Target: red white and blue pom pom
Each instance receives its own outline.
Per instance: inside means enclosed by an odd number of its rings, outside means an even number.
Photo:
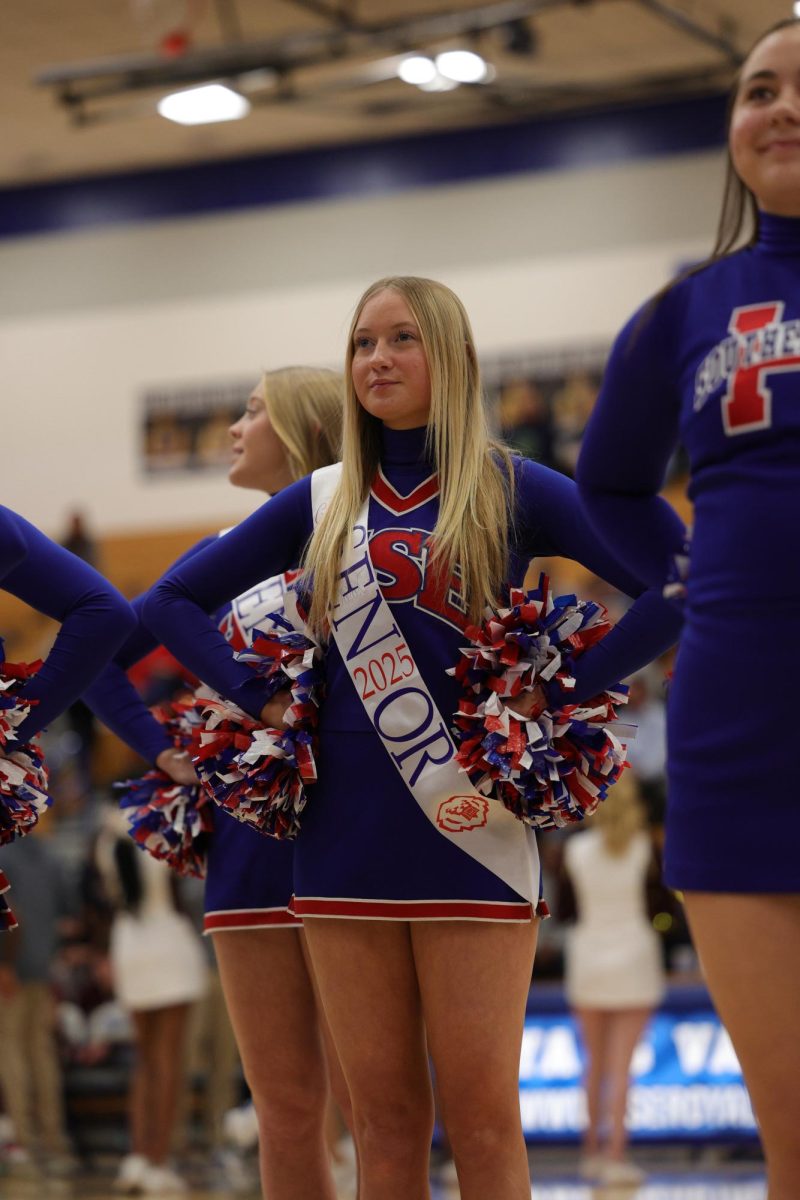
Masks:
[[[21,744],[16,731],[30,713],[36,701],[28,702],[19,695],[20,688],[41,667],[41,662],[30,664],[16,664],[7,662],[0,663],[0,845],[7,843],[31,830],[52,801],[47,791],[48,777],[41,750],[36,740]]]
[[[480,628],[472,627],[467,631],[474,644],[462,649],[462,659],[451,672],[463,685],[454,733],[458,748],[457,760],[478,791],[495,796],[519,819],[537,828],[552,828],[576,822],[593,813],[625,766],[625,748],[620,738],[631,739],[634,729],[617,721],[616,706],[627,703],[627,689],[620,685],[579,705],[566,704],[552,711],[547,709],[528,719],[519,717],[504,703],[556,678],[565,691],[574,686],[569,664],[612,629],[604,607],[592,601],[578,601],[575,596],[550,597],[547,576],[541,575],[537,590],[527,593],[514,589],[510,595],[510,607],[489,613]]]
[[[323,681],[318,664],[320,649],[300,632],[256,631],[252,647],[236,655],[267,682],[266,698],[286,689],[291,691],[291,703],[284,716],[284,728],[267,728],[210,689],[200,688],[196,694],[196,704],[203,717],[204,727],[194,745],[194,764],[207,791],[221,807],[265,835],[288,839],[296,837],[307,798],[307,786],[316,781],[317,716]]]
[[[138,846],[157,859],[164,861],[179,874],[204,878],[206,871],[206,857],[210,834],[214,831],[211,801],[199,783],[192,785],[177,784],[167,773],[155,768],[140,778],[117,783],[114,787],[125,790],[120,803],[128,822],[128,831]],[[178,701],[170,713],[155,708],[154,714],[164,725],[176,748],[191,752],[199,720],[192,704]]]
[[[7,878],[2,870],[0,870],[0,933],[10,931],[16,928],[18,924],[13,912],[10,907],[7,900],[7,896],[10,886]]]

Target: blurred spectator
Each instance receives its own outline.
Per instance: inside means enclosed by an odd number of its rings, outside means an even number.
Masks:
[[[640,783],[642,796],[647,808],[650,824],[663,825],[666,800],[666,707],[663,699],[659,698],[653,679],[653,674],[649,669],[638,673],[629,680],[629,696],[627,708],[623,712],[623,719],[638,727],[636,737],[628,744],[627,757]]]
[[[573,478],[584,430],[597,396],[599,381],[597,377],[583,371],[576,371],[565,379],[563,386],[552,396],[553,446],[553,466]]]
[[[653,848],[635,778],[630,770],[617,782],[584,831],[567,839],[564,863],[574,886],[579,920],[566,939],[566,997],[578,1020],[586,1057],[585,1086],[589,1121],[583,1141],[582,1176],[610,1185],[635,1185],[643,1179],[642,1171],[626,1158],[627,1136],[625,1117],[632,1055],[664,990],[661,945],[648,917],[645,899],[648,873],[654,868]]]
[[[213,1156],[221,1153],[225,1146],[224,1117],[238,1102],[241,1090],[242,1074],[238,1050],[224,998],[215,956],[213,940],[209,937],[202,939],[208,970],[208,985],[205,995],[193,1008],[189,1025],[186,1074],[187,1088],[186,1101],[190,1100],[188,1083],[195,1080],[201,1084],[201,1103],[198,1112],[200,1142]],[[182,880],[182,902],[184,908],[199,934],[203,924],[203,881],[192,878]]]
[[[78,510],[74,510],[69,514],[66,532],[60,540],[60,544],[66,549],[96,568],[98,558],[97,545],[87,526],[83,513]]]
[[[177,880],[165,865],[139,850],[127,834],[124,816],[117,808],[110,809],[97,839],[94,856],[95,872],[113,908],[110,936],[110,958],[116,996],[131,1015],[135,1033],[136,1053],[129,1094],[130,1153],[123,1158],[114,1186],[117,1192],[163,1194],[186,1192],[186,1183],[167,1161],[179,1114],[185,1057],[185,1043],[191,1005],[205,993],[207,969],[200,938],[181,907]]]
[[[505,383],[500,391],[497,413],[501,436],[507,443],[526,457],[547,465],[552,464],[552,426],[549,406],[536,381],[517,378]]]
[[[0,1077],[7,1113],[14,1125],[14,1142],[5,1148],[4,1165],[15,1173],[36,1176],[39,1164],[50,1174],[65,1174],[76,1166],[66,1132],[62,1079],[55,1029],[55,1005],[50,973],[59,943],[59,918],[66,908],[61,868],[40,829],[22,839],[0,849],[0,865],[13,876],[14,908],[20,927],[0,939]]]

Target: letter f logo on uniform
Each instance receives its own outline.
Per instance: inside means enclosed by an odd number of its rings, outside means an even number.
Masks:
[[[762,304],[740,307],[733,311],[728,329],[738,338],[737,362],[722,402],[723,421],[726,434],[730,436],[769,428],[772,422],[772,394],[766,382],[766,376],[770,373],[797,369],[800,365],[800,356],[787,356],[762,362],[765,328],[781,322],[784,306],[782,300]]]

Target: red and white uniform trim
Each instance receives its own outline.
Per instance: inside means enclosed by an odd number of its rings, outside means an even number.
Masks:
[[[382,920],[425,921],[457,920],[462,921],[529,922],[533,915],[544,917],[548,915],[547,906],[541,900],[534,912],[529,902],[510,902],[467,900],[393,900],[355,899],[320,897],[294,898],[292,909],[302,917],[352,918]]]
[[[213,911],[204,914],[203,933],[215,933],[227,931],[239,931],[255,929],[294,928],[302,928],[302,919],[287,907],[277,907],[261,909],[236,909]]]

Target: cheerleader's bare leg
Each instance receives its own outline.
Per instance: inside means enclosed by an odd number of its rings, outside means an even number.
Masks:
[[[335,1145],[336,1137],[331,1137],[331,1129],[338,1122],[337,1107],[350,1135],[353,1129],[352,1110],[349,1093],[341,1064],[335,1045],[329,1022],[325,1013],[304,930],[300,930],[300,940],[306,966],[314,992],[317,1009],[317,1015],[324,1046],[328,1080],[333,1099],[326,1109],[326,1137],[330,1150]]]
[[[652,1014],[651,1008],[607,1009],[578,1008],[576,1012],[588,1061],[584,1083],[586,1091],[589,1122],[583,1144],[584,1154],[592,1156],[604,1151],[609,1159],[618,1161],[624,1158],[628,1141],[625,1122],[631,1065],[634,1052]]]
[[[173,1134],[180,1109],[179,1098],[184,1062],[183,1051],[190,1009],[189,1004],[177,1004],[150,1010],[135,1010],[132,1014],[136,1036],[136,1056],[130,1094],[130,1117],[133,1152],[141,1155],[154,1165],[163,1165],[168,1155]]]
[[[231,931],[212,934],[226,1002],[258,1118],[261,1180],[263,1192],[271,1200],[336,1200],[325,1137],[325,1119],[328,1085],[325,1058],[314,992],[303,954],[300,931],[294,928]]]
[[[606,1072],[607,1036],[610,1014],[604,1010],[579,1008],[575,1012],[579,1022],[586,1063],[583,1082],[586,1097],[588,1122],[582,1141],[582,1152],[587,1157],[593,1157],[599,1154],[606,1139],[603,1119],[604,1081]]]
[[[714,1002],[736,1049],[759,1124],[767,1165],[769,1200],[793,1200],[800,1195],[800,1141],[797,1136],[797,1119],[800,1108],[800,1039],[796,1012],[800,997],[800,895],[736,894],[686,892],[685,901],[691,931]]]
[[[420,995],[410,927],[408,922],[307,918],[304,923],[317,981],[350,1093],[359,1167],[359,1200],[429,1200],[429,1159],[433,1122],[433,1101]],[[504,1200],[496,1191],[492,1199]]]
[[[519,1100],[519,1065],[524,1018],[538,931],[538,920],[523,922],[419,922],[412,925],[411,936],[430,1053],[435,1068],[441,1111],[452,1149],[460,1187],[461,1200],[530,1200],[531,1189],[528,1159],[522,1130]]]

